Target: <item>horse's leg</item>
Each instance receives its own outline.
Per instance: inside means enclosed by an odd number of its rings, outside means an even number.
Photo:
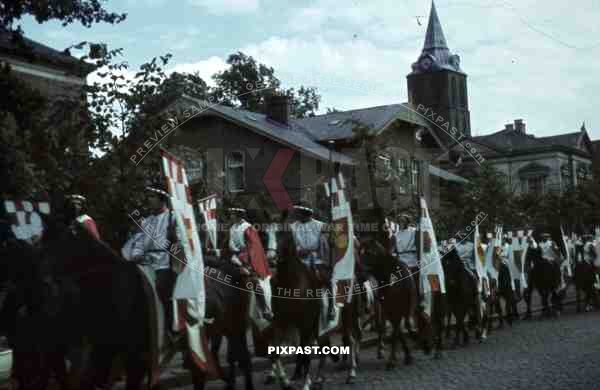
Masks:
[[[533,291],[533,289],[530,285],[525,291],[524,293],[524,297],[526,305],[526,313],[524,317],[524,319],[531,319],[532,316],[531,311],[531,303]]]
[[[60,388],[65,390],[69,388],[68,381],[68,376],[65,357],[64,348],[63,350],[51,352],[47,353],[48,359],[48,364],[51,370],[55,375]]]
[[[392,323],[391,349],[389,355],[387,364],[386,369],[390,370],[394,368],[396,360],[397,360],[396,355],[398,335],[401,333],[401,319],[395,319]]]
[[[312,379],[310,374],[311,362],[311,354],[300,354],[299,356],[302,364],[303,390],[310,390],[312,382]],[[313,346],[313,328],[306,326],[300,333],[300,346]]]
[[[405,365],[409,365],[413,363],[413,358],[409,347],[406,339],[403,333],[402,331],[398,332],[398,337],[403,349],[404,353],[404,361]]]
[[[446,306],[441,293],[435,292],[432,298],[433,304],[432,319],[434,335],[436,341],[434,358],[438,359],[442,357],[443,339],[443,315],[445,311]]]
[[[279,380],[281,386],[283,390],[289,390],[293,389],[293,388],[284,368],[279,355],[275,355],[272,359],[272,365],[276,376]]]
[[[382,305],[380,302],[376,304],[377,330],[378,337],[377,352],[377,359],[381,361],[384,357],[384,342],[386,327],[386,321],[383,315]]]
[[[229,336],[227,339],[227,352],[228,370],[227,374],[225,378],[226,384],[226,389],[231,390],[235,389],[236,377],[236,365],[240,356],[240,352],[239,348],[240,344],[240,340],[235,336]]]
[[[321,386],[324,381],[323,371],[327,359],[327,355],[320,354],[318,359],[319,361],[316,374],[314,383],[317,388]],[[329,337],[325,336],[319,340],[319,344],[321,347],[326,346],[330,346],[331,344]]]
[[[193,364],[190,370],[190,371],[192,378],[193,389],[196,390],[204,390],[206,381],[206,376],[204,372],[197,367],[196,368]]]
[[[126,362],[126,390],[138,390],[142,388],[144,377],[148,375],[148,370],[143,354],[140,352],[132,352],[128,354]]]
[[[240,367],[243,371],[245,380],[245,390],[254,390],[253,377],[251,356],[248,347],[246,333],[244,332],[239,336],[240,342]]]

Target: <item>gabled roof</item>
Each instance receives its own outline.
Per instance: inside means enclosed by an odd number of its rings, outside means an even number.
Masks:
[[[482,155],[490,157],[496,157],[509,154],[557,149],[567,149],[574,152],[587,154],[586,150],[582,150],[581,145],[588,133],[581,131],[543,137],[536,137],[531,134],[525,134],[513,129],[505,129],[492,134],[476,137],[472,137],[472,141],[476,143],[487,147],[491,149],[489,154],[483,152]]]
[[[424,127],[429,128],[428,122],[420,115],[407,105],[403,104],[391,104],[360,109],[336,112],[312,117],[293,120],[294,123],[305,129],[315,140],[322,141],[333,139],[349,139],[353,138],[354,120],[370,127],[375,135],[381,132],[389,125],[396,120],[400,120]]]
[[[94,65],[82,61],[66,53],[57,50],[38,42],[16,34],[0,27],[0,54],[4,54],[10,56],[21,59],[27,62],[39,62],[64,69],[68,69],[85,75],[94,70]]]
[[[334,161],[344,165],[352,165],[354,164],[351,158],[340,153],[332,152],[326,147],[318,143],[310,137],[306,129],[296,122],[292,121],[289,127],[267,119],[265,115],[218,104],[214,104],[184,95],[183,99],[195,105],[203,108],[202,113],[197,116],[208,115],[215,115],[230,120],[263,136],[317,159],[327,161],[331,158]],[[173,104],[177,105],[177,101]]]

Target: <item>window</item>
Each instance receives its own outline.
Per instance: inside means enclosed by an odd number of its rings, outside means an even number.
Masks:
[[[398,167],[399,182],[398,191],[400,194],[404,194],[408,193],[411,185],[410,180],[411,180],[410,171],[410,160],[402,159],[397,161]]]
[[[459,92],[457,86],[456,78],[452,78],[451,86],[452,90],[452,106],[456,107],[460,106],[459,99],[458,100]]]
[[[385,179],[389,178],[391,167],[391,161],[392,161],[390,156],[384,153],[381,153],[377,155],[375,164],[376,174],[378,177]]]
[[[545,181],[543,176],[537,176],[522,180],[523,188],[523,192],[538,195],[543,195],[544,191],[544,187]]]
[[[228,154],[226,160],[226,176],[227,187],[230,192],[244,191],[245,186],[245,160],[243,152],[236,151]]]
[[[417,192],[418,183],[419,179],[419,162],[415,160],[412,160],[411,182],[411,185],[413,189],[413,192]]]

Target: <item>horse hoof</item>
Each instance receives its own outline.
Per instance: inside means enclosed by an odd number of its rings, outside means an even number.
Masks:
[[[409,355],[410,356],[406,356],[404,362],[405,365],[411,365],[414,361],[413,357]]]
[[[310,388],[314,390],[321,390],[323,387],[323,381],[318,381],[320,382],[314,382]]]
[[[275,384],[276,380],[275,376],[271,375],[269,375],[265,378],[264,383],[266,385],[270,385]]]

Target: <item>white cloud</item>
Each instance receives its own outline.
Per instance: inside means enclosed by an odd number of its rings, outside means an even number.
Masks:
[[[185,73],[193,73],[198,72],[204,81],[210,86],[214,86],[211,76],[218,72],[226,69],[228,65],[226,63],[224,59],[216,56],[213,56],[208,59],[192,63],[186,63],[178,64],[167,70],[168,73],[176,72]]]
[[[259,0],[188,0],[189,4],[203,8],[209,13],[219,15],[232,13],[236,14],[253,12],[259,10]]]

